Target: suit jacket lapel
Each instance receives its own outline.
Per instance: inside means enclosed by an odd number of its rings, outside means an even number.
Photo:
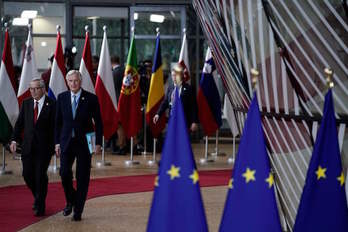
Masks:
[[[73,121],[72,108],[71,99],[71,95],[70,90],[66,95],[66,100],[65,98],[66,104],[67,108],[66,106],[68,112],[67,113],[71,118]]]
[[[28,108],[29,106],[28,113],[29,111],[28,118],[29,122],[31,122],[31,123],[34,127],[34,100],[32,97],[29,103],[29,104]]]

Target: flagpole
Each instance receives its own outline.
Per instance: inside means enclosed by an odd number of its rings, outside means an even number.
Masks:
[[[219,150],[218,145],[219,147],[219,141],[218,143],[219,139],[219,130],[216,130],[215,145],[215,152],[211,153],[211,155],[216,157],[219,156],[226,156],[226,154],[224,153],[220,153]]]
[[[134,143],[133,139],[134,140],[133,136],[131,137],[130,152],[130,160],[126,160],[125,163],[126,166],[138,165],[141,163],[138,161],[133,159],[133,147]]]
[[[102,157],[101,161],[97,161],[96,164],[98,168],[109,166],[111,166],[111,163],[107,161],[105,161],[105,139],[103,135],[102,140]]]
[[[155,164],[156,162],[156,146],[157,140],[155,137],[153,140],[153,155],[152,160],[150,160],[148,161],[148,165],[151,166]]]
[[[235,159],[235,147],[236,137],[237,136],[233,135],[233,147],[232,154],[228,159],[227,161],[229,164],[234,163]]]
[[[147,135],[146,131],[147,127],[146,120],[146,105],[145,103],[143,107],[144,119],[144,137],[143,141],[144,145],[144,151],[142,152],[142,156],[143,154],[145,159],[146,157],[146,155],[149,154],[151,154],[147,152]]]
[[[201,158],[200,161],[201,164],[205,164],[214,162],[216,161],[212,158],[208,158],[208,136],[205,136],[205,145],[204,158]]]
[[[0,170],[0,176],[7,175],[9,175],[13,173],[11,170],[6,170],[6,166],[5,151],[5,144],[3,144],[2,147],[2,168]]]

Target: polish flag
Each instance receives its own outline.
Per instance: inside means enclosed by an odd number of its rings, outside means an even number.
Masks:
[[[79,70],[82,76],[82,81],[81,85],[83,89],[92,93],[95,94],[95,91],[92,79],[93,75],[92,58],[91,50],[90,46],[89,33],[90,32],[86,31],[84,48]]]
[[[29,97],[30,97],[29,85],[31,81],[31,80],[35,79],[40,78],[40,76],[37,70],[37,69],[34,52],[32,40],[31,29],[29,28],[28,36],[26,44],[26,49],[24,59],[21,76],[19,86],[17,97],[18,98],[19,106],[21,106],[23,100]]]
[[[117,105],[116,95],[115,91],[111,64],[106,32],[106,28],[104,25],[104,33],[99,63],[95,88],[95,92],[98,97],[104,129],[104,135],[105,139],[108,139],[116,132],[118,124]]]
[[[186,30],[185,28],[184,32],[181,49],[178,63],[181,65],[184,71],[184,80],[182,81],[190,83],[190,70],[189,63],[188,52],[187,43],[186,34]]]
[[[57,31],[57,42],[56,49],[52,66],[48,92],[48,96],[55,100],[57,99],[59,94],[65,91],[67,91],[67,87],[65,79],[66,71],[64,60],[62,45],[61,41],[61,37],[59,29],[59,25]]]

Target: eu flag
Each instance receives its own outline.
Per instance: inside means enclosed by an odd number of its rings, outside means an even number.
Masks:
[[[170,232],[174,231],[183,232],[187,231],[190,232],[201,232],[208,231],[205,214],[200,191],[199,182],[199,178],[194,159],[188,135],[183,108],[177,88],[175,91],[174,104],[172,109],[165,141],[163,149],[161,163],[158,174],[155,181],[155,189],[147,229],[148,232]]]
[[[332,91],[331,88],[325,96],[324,112],[320,127],[314,147],[312,156],[307,173],[306,180],[299,207],[293,232],[311,231],[320,232],[327,232],[331,231],[340,232],[348,232],[348,212],[347,203],[344,186],[344,175],[342,167],[337,134],[336,122],[332,97]]]
[[[248,113],[238,151],[232,177],[229,182],[229,189],[224,211],[220,227],[221,232],[229,231],[264,232],[281,232],[280,220],[276,203],[274,187],[274,177],[271,171],[269,158],[266,151],[264,135],[262,128],[258,104],[256,94],[254,94]]]

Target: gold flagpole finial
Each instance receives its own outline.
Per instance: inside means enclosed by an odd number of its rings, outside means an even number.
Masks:
[[[252,87],[255,91],[256,86],[258,82],[259,75],[259,71],[257,69],[253,68],[251,69],[252,81],[251,79],[252,83]]]
[[[334,87],[333,78],[332,79],[333,75],[333,72],[331,68],[325,68],[324,71],[327,76],[326,78],[327,84],[329,88],[333,88]]]

